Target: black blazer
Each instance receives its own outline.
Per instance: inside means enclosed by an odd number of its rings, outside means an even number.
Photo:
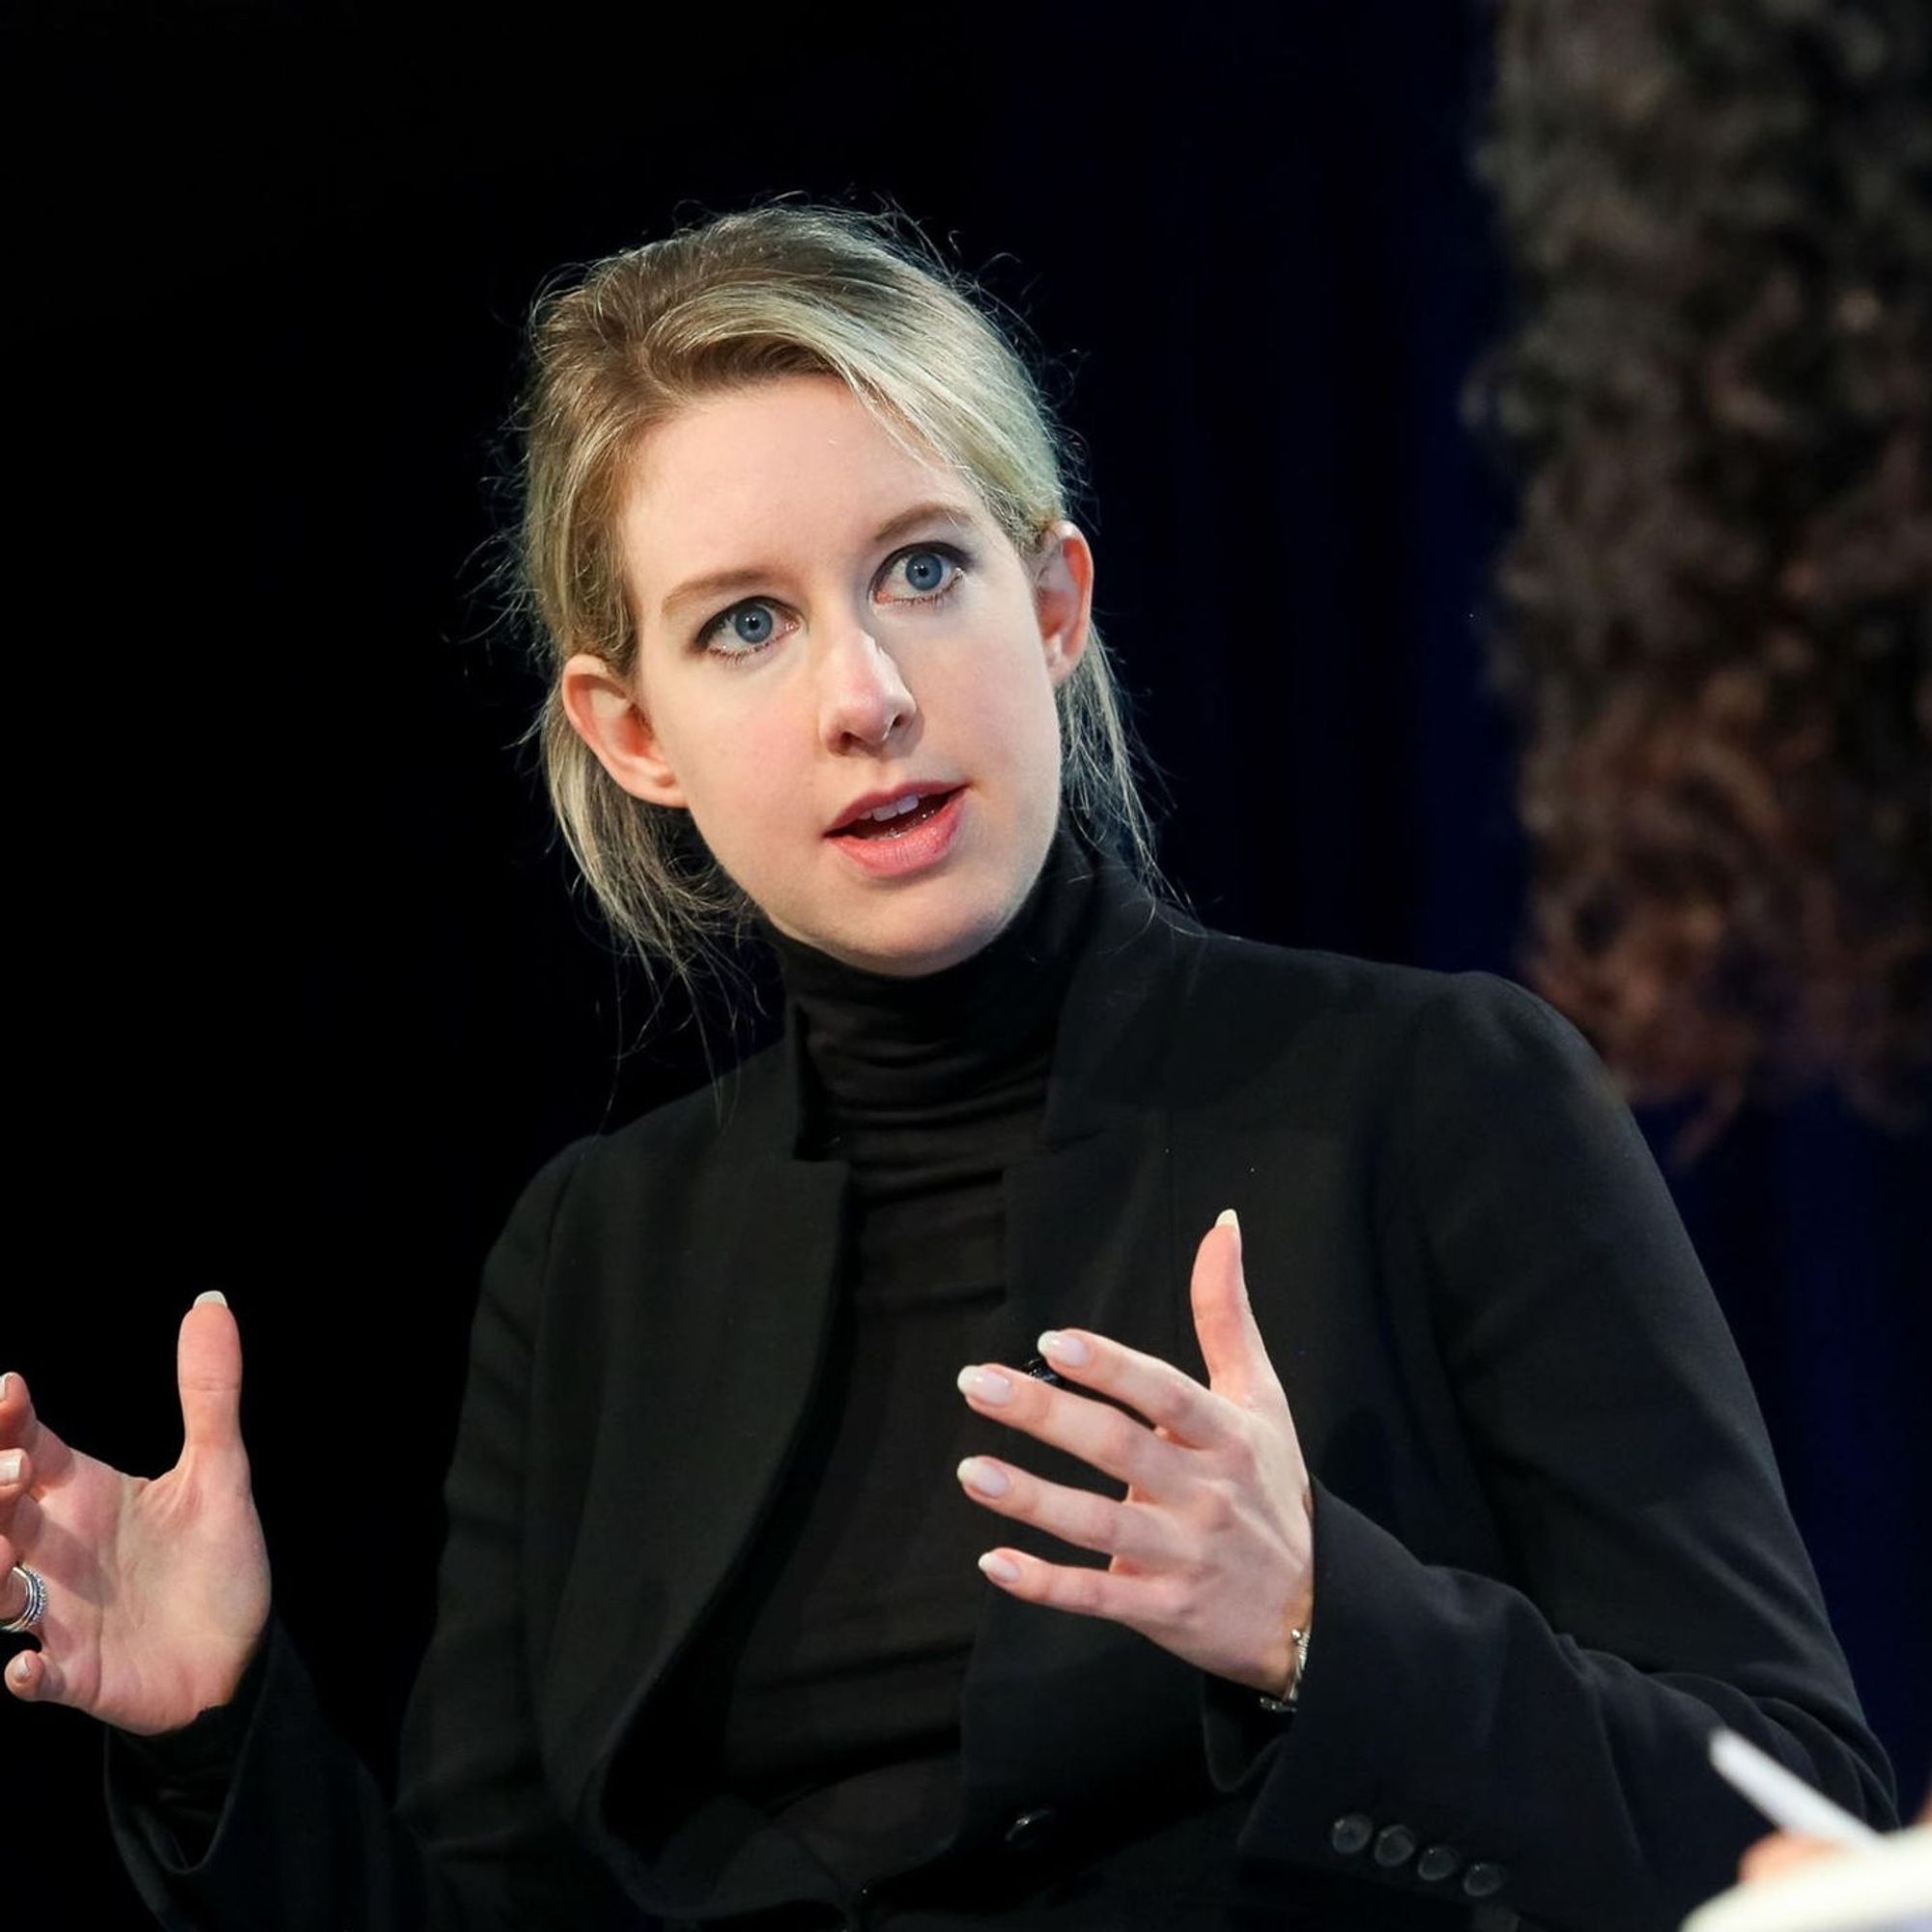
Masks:
[[[1125,1631],[988,1595],[962,1702],[961,1886],[1029,1902],[1012,1918],[1055,1926],[1478,1923],[1662,1929],[1725,1883],[1758,1825],[1705,1767],[1705,1737],[1721,1719],[1864,1817],[1890,1821],[1889,1772],[1862,1721],[1733,1346],[1649,1152],[1593,1053],[1545,1004],[1503,980],[1378,966],[1209,935],[1110,872],[1064,1009],[1038,1153],[1006,1175],[1009,1306],[1016,1352],[1044,1326],[1078,1322],[1203,1373],[1186,1302],[1192,1249],[1222,1207],[1240,1210],[1251,1294],[1316,1481],[1313,1648],[1292,1727]],[[439,1621],[408,1716],[398,1810],[323,1732],[295,1655],[275,1634],[221,1827],[205,1860],[181,1861],[158,1821],[116,1796],[116,1827],[138,1886],[170,1923],[309,1928],[642,1926],[719,1895],[745,1907],[810,1899],[786,1925],[872,1922],[803,1849],[730,1796],[692,1789],[667,1685],[757,1530],[812,1396],[837,1289],[845,1170],[798,1156],[802,1073],[788,1040],[700,1093],[559,1155],[526,1190],[486,1267],[448,1500]]]

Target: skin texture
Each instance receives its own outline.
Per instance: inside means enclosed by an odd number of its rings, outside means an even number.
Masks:
[[[1093,571],[1088,544],[1072,524],[1057,525],[1037,556],[1022,558],[958,475],[901,447],[836,378],[793,377],[709,398],[653,433],[642,447],[621,526],[627,586],[639,635],[635,677],[625,680],[592,655],[571,660],[561,681],[566,714],[618,785],[640,800],[690,811],[712,855],[780,929],[851,964],[893,975],[930,973],[977,952],[1013,917],[1038,872],[1058,817],[1060,745],[1052,690],[1070,673],[1086,642]],[[860,798],[923,782],[966,787],[959,835],[942,862],[911,878],[871,877],[824,836]],[[918,602],[906,564],[949,544],[968,559],[940,598]],[[750,651],[729,631],[703,646],[696,634],[720,612],[762,611],[771,641]],[[691,580],[742,572],[734,587],[664,607]],[[882,541],[877,532],[923,503],[945,508]]]
[[[976,1411],[1074,1455],[1128,1487],[1119,1502],[1043,1481],[992,1458],[969,1458],[958,1472],[967,1493],[998,1514],[1024,1520],[1112,1560],[1105,1570],[1044,1563],[1007,1547],[988,1551],[980,1566],[995,1583],[1026,1601],[1118,1621],[1209,1673],[1277,1695],[1289,1687],[1294,1660],[1291,1630],[1308,1630],[1313,1616],[1310,1484],[1289,1406],[1255,1325],[1245,1285],[1238,1225],[1230,1211],[1201,1241],[1191,1282],[1192,1317],[1210,1377],[1208,1388],[1165,1363],[1082,1330],[1043,1336],[1039,1347],[1063,1378],[1130,1406],[1148,1420],[1140,1425],[1116,1408],[988,1364],[961,1376],[961,1391]]]
[[[143,1735],[176,1727],[231,1696],[267,1622],[270,1576],[239,1426],[241,1353],[236,1321],[224,1303],[206,1300],[184,1317],[177,1354],[185,1446],[175,1467],[153,1481],[126,1475],[70,1447],[39,1418],[23,1376],[10,1374],[0,1405],[0,1454],[16,1449],[23,1457],[17,1479],[0,1487],[0,1619],[18,1614],[26,1594],[12,1566],[28,1562],[45,1577],[48,1604],[37,1649],[21,1651],[6,1667],[6,1688],[19,1699],[70,1705]]]

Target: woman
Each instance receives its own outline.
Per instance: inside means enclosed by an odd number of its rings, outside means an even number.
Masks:
[[[270,1601],[236,1419],[240,1346],[225,1308],[194,1309],[183,1326],[184,1462],[148,1490],[66,1451],[10,1381],[0,1440],[23,1451],[0,1527],[45,1590],[41,1650],[7,1670],[9,1689],[106,1719],[116,1829],[143,1894],[176,1925],[1209,1925],[1666,1924],[1724,1880],[1752,1823],[1700,1766],[1719,1714],[1866,1816],[1889,1816],[1886,1768],[1861,1719],[1730,1344],[1640,1139],[1577,1037],[1516,988],[1271,950],[1208,934],[1148,894],[1129,860],[1146,845],[1091,606],[1093,570],[1037,399],[1012,351],[939,271],[848,214],[755,210],[602,264],[542,314],[529,424],[526,572],[554,657],[543,745],[571,847],[616,924],[681,974],[754,917],[785,970],[789,1037],[697,1094],[559,1156],[529,1187],[486,1268],[455,1459],[438,1627],[410,1711],[398,1810],[327,1738]]]

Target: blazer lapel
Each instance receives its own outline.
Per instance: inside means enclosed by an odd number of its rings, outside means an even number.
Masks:
[[[629,1298],[611,1346],[624,1385],[613,1385],[596,1424],[598,1443],[575,1566],[559,1604],[553,1677],[543,1706],[547,1751],[565,1803],[597,1830],[604,1772],[649,1693],[658,1687],[753,1537],[805,1415],[829,1334],[848,1172],[842,1164],[796,1159],[797,1090],[788,1045],[747,1078],[725,1081],[726,1121],[716,1142],[674,1186],[676,1227],[652,1229],[652,1248],[682,1259]]]
[[[1094,927],[1068,990],[1055,1053],[1040,1153],[1007,1171],[1006,1208],[1009,1359],[1024,1362],[1042,1327],[1084,1326],[1199,1373],[1188,1305],[1188,1268],[1197,1233],[1177,1226],[1172,1118],[1166,1100],[1189,970],[1182,940],[1188,926],[1108,868]],[[963,1845],[996,1836],[1016,1813],[1074,1793],[1089,1804],[1114,1793],[1133,1804],[1192,1768],[1200,1756],[1198,1675],[1122,1626],[1034,1606],[990,1590],[962,1696]],[[1015,1439],[1013,1459],[1048,1479],[1090,1489],[1107,1486],[1089,1466],[1028,1440]],[[999,1539],[1056,1562],[1102,1562],[1019,1525],[1002,1525]]]

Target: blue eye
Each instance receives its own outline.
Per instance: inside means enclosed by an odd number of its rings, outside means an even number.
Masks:
[[[964,559],[949,548],[926,546],[903,552],[888,564],[888,579],[895,575],[911,595],[910,601],[932,601],[951,592],[963,566]]]
[[[699,635],[698,643],[727,656],[748,655],[763,648],[773,640],[777,632],[777,617],[770,605],[761,601],[748,601],[722,611],[705,625]]]

